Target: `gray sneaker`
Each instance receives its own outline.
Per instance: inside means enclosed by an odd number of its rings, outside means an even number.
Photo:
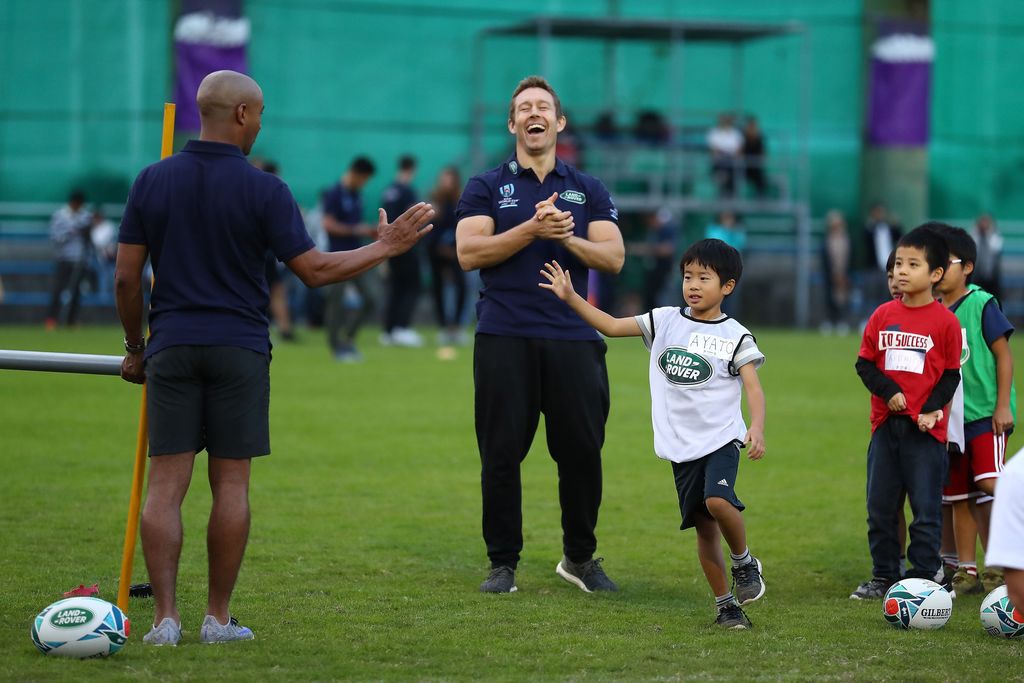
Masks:
[[[200,631],[200,641],[207,644],[255,639],[253,632],[250,628],[240,625],[237,619],[230,617],[227,624],[220,624],[214,616],[206,615]]]
[[[181,637],[181,630],[179,625],[175,623],[172,618],[166,616],[158,625],[154,625],[149,633],[143,637],[143,642],[150,645],[159,646],[169,645],[173,647],[177,645]]]
[[[880,599],[884,597],[891,586],[895,583],[895,579],[890,579],[879,577],[873,577],[873,578],[859,585],[855,591],[850,596],[851,599],[862,600],[867,600]]]
[[[751,562],[741,566],[732,568],[733,584],[732,591],[739,605],[745,605],[759,599],[765,594],[766,586],[761,575],[762,569],[762,562],[754,556]]]
[[[618,587],[605,573],[601,565],[603,558],[597,558],[581,563],[573,562],[564,556],[561,561],[556,567],[556,573],[566,581],[578,587],[585,592],[605,591],[612,592],[618,591]]]
[[[720,627],[732,630],[746,630],[752,628],[752,624],[746,616],[740,606],[735,603],[729,603],[719,609],[715,624]]]
[[[510,593],[518,591],[515,583],[515,570],[508,566],[496,566],[491,569],[487,578],[480,586],[480,591],[487,593]]]

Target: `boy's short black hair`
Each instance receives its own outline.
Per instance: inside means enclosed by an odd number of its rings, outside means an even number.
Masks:
[[[962,264],[976,264],[977,256],[977,246],[971,235],[965,229],[937,222],[926,223],[926,226],[938,233],[946,242],[951,260],[954,256],[961,260]],[[973,272],[966,277],[968,284],[973,279]]]
[[[367,176],[371,176],[375,174],[376,168],[372,161],[367,156],[357,156],[351,163],[349,169],[354,173]]]
[[[686,266],[695,263],[715,271],[718,275],[722,284],[726,284],[730,280],[734,280],[738,285],[742,272],[742,259],[739,251],[722,240],[716,239],[704,239],[692,244],[683,255],[680,264],[680,272],[684,271]]]
[[[941,268],[944,273],[947,268],[949,260],[949,249],[943,237],[934,227],[943,224],[927,223],[913,229],[900,239],[897,246],[917,248],[924,251],[930,272]]]
[[[897,249],[893,248],[888,257],[886,264],[886,271],[887,275],[893,274],[895,266],[896,250]]]

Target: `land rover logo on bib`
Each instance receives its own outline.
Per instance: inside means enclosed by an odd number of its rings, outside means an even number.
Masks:
[[[702,356],[679,347],[668,347],[660,356],[658,362],[660,368],[668,381],[676,385],[694,386],[708,382],[713,374],[713,369],[709,361]]]
[[[79,607],[60,609],[52,615],[49,620],[53,626],[61,628],[73,628],[87,623],[92,620],[94,615],[90,610]]]
[[[573,190],[567,190],[560,193],[560,198],[568,202],[583,205],[586,201],[586,196],[581,192]]]

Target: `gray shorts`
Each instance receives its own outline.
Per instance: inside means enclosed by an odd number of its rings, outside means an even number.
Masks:
[[[157,352],[146,361],[146,377],[150,456],[175,454],[206,449],[212,457],[243,459],[270,454],[269,431],[269,356],[243,348],[226,346],[174,346]]]
[[[681,530],[695,526],[697,514],[711,518],[705,502],[706,498],[717,497],[725,499],[740,511],[746,509],[736,495],[734,489],[739,465],[739,445],[734,441],[703,457],[693,461],[672,464],[682,520]]]

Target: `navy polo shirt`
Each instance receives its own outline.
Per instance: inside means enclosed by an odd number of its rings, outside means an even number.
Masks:
[[[588,295],[588,269],[557,241],[537,239],[502,263],[481,270],[482,288],[477,305],[478,332],[487,334],[567,340],[589,340],[600,339],[596,331],[580,319],[566,303],[538,285],[541,280],[539,273],[545,262],[557,260],[562,267],[570,269],[574,288],[584,299]],[[560,210],[573,212],[576,236],[586,238],[590,222],[605,220],[617,223],[618,213],[607,190],[600,181],[559,160],[541,183],[532,169],[522,169],[514,155],[500,166],[470,179],[463,192],[457,208],[458,219],[481,215],[490,216],[494,221],[496,235],[528,221],[536,212],[535,205],[556,192],[560,195],[554,204]]]
[[[410,185],[394,181],[385,190],[382,196],[382,208],[384,208],[389,221],[393,221],[412,206],[417,203],[417,199],[415,189]]]
[[[270,295],[265,276],[265,254],[269,250],[283,262],[314,248],[299,209],[286,184],[277,177],[253,167],[236,145],[191,139],[182,151],[142,170],[131,189],[121,222],[119,242],[147,246],[155,273],[149,315],[150,336],[146,356],[177,345],[235,346],[266,354],[271,350],[266,312]]]
[[[349,225],[355,225],[363,222],[363,208],[362,199],[358,191],[345,187],[340,181],[325,194],[323,201],[324,213],[329,215],[339,222]],[[360,248],[361,244],[360,237],[356,235],[342,236],[329,235],[329,251],[344,251]],[[393,218],[389,214],[389,220]]]

